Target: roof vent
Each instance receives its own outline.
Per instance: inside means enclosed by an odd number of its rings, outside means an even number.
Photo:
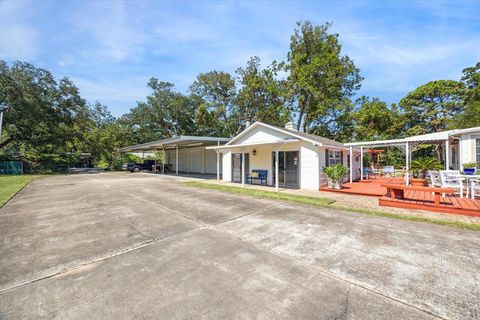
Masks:
[[[296,129],[293,123],[294,122],[289,121],[291,122],[286,123],[285,126],[286,129],[293,130],[297,131],[297,127]]]

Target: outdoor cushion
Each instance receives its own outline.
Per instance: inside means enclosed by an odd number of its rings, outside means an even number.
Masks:
[[[258,178],[259,177],[259,173],[257,172],[253,172],[249,175],[253,178]]]

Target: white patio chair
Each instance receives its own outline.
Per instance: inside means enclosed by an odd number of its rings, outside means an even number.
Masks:
[[[470,186],[471,194],[471,198],[474,199],[477,197],[480,197],[480,179],[470,179]],[[467,196],[468,198],[468,195]]]
[[[458,191],[459,192],[455,192],[455,194],[459,194],[462,199],[464,195],[463,192],[464,185],[463,184],[463,180],[460,176],[460,172],[457,170],[442,170],[441,172],[440,170],[441,186],[443,188],[452,188]],[[468,187],[467,189],[467,198],[468,196]]]
[[[441,176],[439,171],[434,170],[430,170],[428,171],[427,172],[427,176],[428,186],[431,187],[442,187]]]
[[[393,177],[394,175],[394,166],[385,166],[384,169],[384,175],[389,177]]]

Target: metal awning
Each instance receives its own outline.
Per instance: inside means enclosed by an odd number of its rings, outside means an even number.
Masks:
[[[372,147],[379,147],[398,146],[405,145],[405,143],[420,144],[437,144],[442,143],[450,138],[460,134],[467,133],[480,133],[480,127],[473,127],[473,128],[450,130],[420,135],[412,136],[400,139],[383,140],[369,141],[359,142],[345,143],[345,146],[350,146],[357,147],[361,146]]]
[[[169,138],[137,145],[129,146],[119,149],[120,152],[133,152],[137,151],[160,150],[165,150],[179,148],[185,148],[203,146],[221,145],[226,143],[232,139],[228,138],[216,137],[194,136],[177,136],[175,137]]]

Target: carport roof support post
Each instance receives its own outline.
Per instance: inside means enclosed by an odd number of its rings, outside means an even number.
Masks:
[[[279,188],[279,180],[278,176],[279,170],[279,152],[277,149],[275,152],[275,191],[278,192]]]
[[[353,181],[353,148],[354,147],[350,146],[349,154],[350,154],[349,164],[350,168],[350,183],[354,182]]]
[[[216,151],[217,161],[217,184],[219,183],[220,171],[219,173],[220,167],[220,155],[218,150]]]
[[[409,152],[410,154],[409,147],[409,142],[406,142],[405,145],[405,151],[406,165],[405,170],[406,168],[406,174],[405,179],[406,185],[409,185],[410,176],[409,169],[409,159],[410,157]]]
[[[242,159],[241,174],[242,176],[241,177],[242,187],[244,187],[245,183],[245,154],[246,153],[242,152]]]
[[[176,175],[178,175],[178,145],[176,145]]]

